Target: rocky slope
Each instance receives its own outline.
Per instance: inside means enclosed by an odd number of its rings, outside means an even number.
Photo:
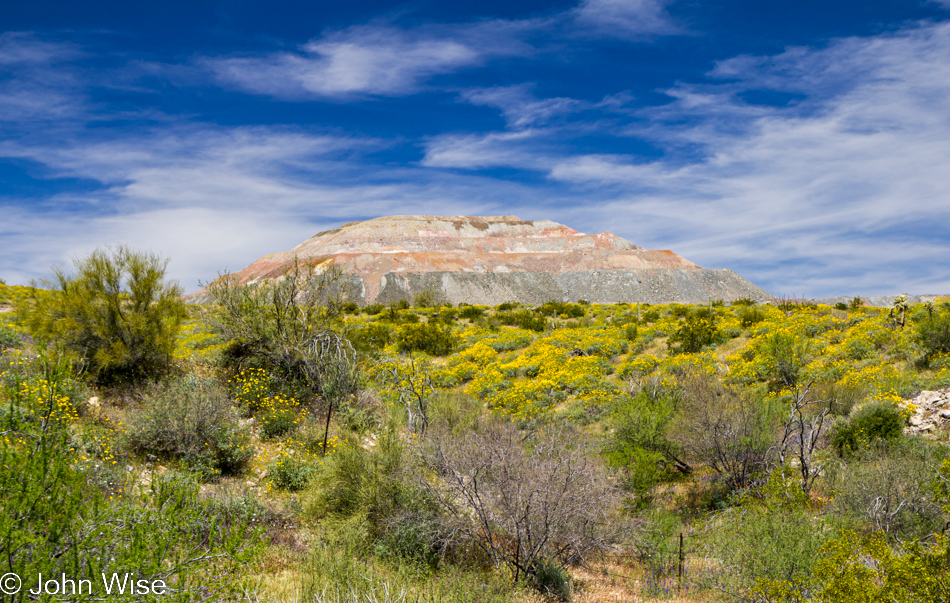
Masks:
[[[492,304],[510,301],[538,304],[552,299],[575,301],[582,298],[597,303],[635,302],[704,302],[710,299],[769,299],[773,296],[731,271],[704,269],[668,250],[646,250],[609,232],[588,235],[549,220],[525,221],[513,216],[489,217],[389,216],[345,225],[318,234],[290,250],[265,256],[235,274],[247,284],[278,277],[299,261],[313,264],[317,272],[336,265],[343,273],[348,298],[363,304],[411,299],[424,290],[432,290],[439,299],[456,303]],[[203,290],[192,295],[192,299],[203,299]]]

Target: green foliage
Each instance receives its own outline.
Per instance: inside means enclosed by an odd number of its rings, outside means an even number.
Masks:
[[[374,354],[379,352],[392,341],[392,333],[389,327],[378,322],[373,322],[361,328],[352,330],[349,334],[349,339],[357,350],[366,353]]]
[[[239,427],[237,415],[224,391],[212,381],[201,381],[195,378],[186,378],[154,386],[150,389],[140,412],[133,415],[127,427],[127,444],[133,451],[143,454],[150,453],[161,457],[180,460],[187,468],[197,471],[204,479],[213,479],[219,475],[235,475],[242,471],[255,453],[247,432]]]
[[[427,308],[437,306],[437,297],[434,291],[427,289],[422,291],[415,296],[413,306],[420,308]]]
[[[309,458],[300,458],[295,454],[294,456],[281,456],[267,466],[267,479],[277,488],[297,492],[307,487],[316,470],[316,464]]]
[[[510,326],[516,326],[528,330],[532,330],[538,332],[543,332],[547,327],[547,322],[543,315],[539,315],[527,310],[523,310],[515,312],[503,312],[495,315],[496,319],[503,324]]]
[[[929,360],[938,355],[950,354],[950,313],[943,313],[922,321],[917,324],[917,335],[921,346],[924,350],[926,359]]]
[[[535,571],[529,578],[529,585],[538,591],[561,601],[569,601],[573,593],[573,584],[566,570],[552,560],[542,559],[538,565]]]
[[[684,323],[666,341],[671,354],[694,353],[699,352],[705,347],[716,343],[720,335],[715,315],[709,312],[703,313],[697,313],[687,316]]]
[[[382,304],[378,303],[374,303],[364,307],[362,312],[368,315],[377,315],[383,312],[387,308]]]
[[[536,308],[537,312],[546,317],[577,318],[585,316],[586,312],[584,306],[589,304],[584,304],[580,303],[577,304],[557,302],[552,300],[547,302]]]
[[[176,334],[185,315],[185,308],[179,297],[183,291],[179,285],[166,282],[165,273],[168,261],[151,254],[120,247],[111,252],[98,250],[86,258],[75,262],[77,274],[72,276],[59,269],[54,270],[54,280],[46,284],[54,291],[47,292],[34,290],[31,297],[19,310],[31,333],[44,340],[60,342],[80,356],[97,382],[103,384],[135,382],[165,374],[171,366]]]
[[[725,571],[700,578],[730,592],[750,592],[762,583],[778,581],[791,585],[800,585],[808,580],[822,548],[830,536],[828,527],[813,517],[797,484],[786,482],[777,473],[768,484],[761,500],[750,499],[718,516],[706,536],[704,548],[720,561]]]
[[[675,479],[677,473],[689,473],[692,469],[679,458],[682,454],[676,444],[669,439],[667,431],[675,411],[674,400],[668,397],[652,398],[642,391],[638,396],[626,399],[615,409],[611,418],[612,435],[606,446],[606,456],[611,465],[622,470],[624,487],[635,494],[638,505],[644,506],[652,503],[653,487]]]
[[[449,354],[457,346],[457,340],[452,331],[451,327],[442,327],[434,323],[426,323],[424,324],[410,324],[400,327],[397,332],[396,339],[398,348],[402,351],[419,351],[435,356],[443,356]]]
[[[848,304],[850,310],[856,310],[863,306],[864,302],[861,297],[855,296]]]
[[[845,456],[866,448],[874,442],[899,440],[903,434],[904,419],[899,408],[895,404],[886,402],[874,402],[864,406],[853,416],[849,419],[839,419],[832,425],[831,438],[832,444],[840,455]]]
[[[836,493],[833,503],[834,508],[838,513],[864,525],[870,529],[884,534],[892,541],[924,540],[941,531],[946,522],[937,492],[933,487],[940,475],[936,469],[949,453],[938,445],[924,441],[909,440],[895,444],[881,441],[855,455],[843,464],[835,476],[832,485]]]
[[[19,334],[10,326],[0,323],[0,351],[11,348],[19,348],[22,344],[22,340]]]
[[[914,542],[901,547],[891,547],[880,533],[862,536],[847,530],[820,550],[811,575],[805,580],[771,579],[761,578],[755,592],[757,600],[768,602],[872,603],[887,601],[896,603],[943,602],[948,600],[948,581],[950,577],[950,540],[943,534],[928,544]]]
[[[476,320],[483,317],[485,313],[485,309],[483,307],[471,305],[464,305],[460,304],[459,311],[459,316],[464,319],[471,320]]]
[[[629,323],[625,325],[624,324],[623,329],[625,338],[629,341],[636,341],[638,334],[638,326],[634,323]]]
[[[742,328],[747,329],[759,323],[765,319],[765,313],[758,307],[751,306],[749,307],[743,307],[738,314]]]
[[[196,591],[221,600],[236,596],[241,584],[231,575],[258,550],[259,534],[246,517],[228,516],[226,524],[218,508],[197,498],[197,483],[153,474],[150,485],[140,494],[119,489],[106,493],[98,483],[100,474],[80,456],[68,425],[52,418],[56,407],[51,405],[34,421],[4,424],[4,437],[0,439],[0,555],[4,560],[4,571],[17,573],[25,582],[41,574],[50,577],[65,575],[77,583],[82,579],[101,585],[101,574],[130,573],[149,580],[161,579],[174,590],[161,597],[146,596],[139,600],[187,602]],[[69,374],[65,364],[41,355],[35,372],[44,374],[50,396],[69,391]],[[32,599],[25,588],[18,593],[5,594],[4,602],[19,603]],[[68,597],[77,601],[95,600],[93,596]],[[105,456],[95,464],[112,463]]]

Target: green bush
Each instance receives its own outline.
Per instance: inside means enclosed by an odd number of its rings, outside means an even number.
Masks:
[[[946,354],[950,353],[950,313],[944,313],[918,323],[917,328],[917,333],[919,341],[925,353],[925,357],[928,361],[933,357],[937,355]]]
[[[623,329],[625,338],[629,341],[636,341],[638,334],[638,326],[634,323],[629,323],[625,325],[624,324]]]
[[[484,308],[478,306],[468,305],[462,306],[460,303],[459,315],[461,318],[471,320],[476,320],[484,316],[485,312]]]
[[[423,324],[408,324],[399,328],[396,339],[398,347],[401,351],[419,351],[435,356],[443,356],[452,352],[457,344],[457,340],[452,331],[451,327],[442,327],[434,323],[427,323]]]
[[[132,450],[142,454],[149,453],[165,458],[180,460],[186,467],[197,471],[205,479],[212,479],[220,475],[234,475],[240,473],[255,453],[247,431],[239,427],[238,417],[224,390],[212,381],[203,381],[193,378],[186,378],[154,386],[150,389],[140,412],[132,414],[126,432],[127,444]]]
[[[583,304],[562,303],[554,301],[550,301],[543,304],[536,309],[537,312],[547,317],[556,316],[563,318],[579,318],[585,316],[586,311]]]
[[[714,315],[710,313],[702,314],[697,313],[687,317],[684,323],[667,339],[667,345],[670,352],[674,354],[699,352],[705,347],[716,343],[721,335],[716,325],[716,320]]]
[[[383,324],[376,322],[368,325],[360,329],[355,330],[350,334],[349,338],[356,349],[362,352],[374,353],[380,351],[392,341],[392,332],[388,327]]]
[[[10,348],[19,348],[22,343],[22,339],[16,331],[7,325],[0,323],[0,351]]]
[[[426,289],[422,291],[415,296],[413,306],[420,308],[427,308],[437,306],[437,296],[434,291]]]
[[[374,303],[364,307],[363,312],[368,315],[377,315],[383,312],[387,308],[382,304],[378,303]]]
[[[34,290],[30,298],[19,311],[31,333],[43,339],[61,342],[83,359],[94,379],[101,384],[133,382],[162,375],[170,369],[175,343],[175,337],[186,312],[180,297],[184,290],[177,284],[166,282],[165,274],[168,261],[151,254],[121,247],[110,253],[98,250],[86,258],[75,262],[77,274],[73,277],[58,269],[54,270],[54,280],[46,284],[54,290],[47,292]]]
[[[747,329],[765,319],[765,313],[760,309],[756,307],[743,307],[738,314],[742,328]]]
[[[299,419],[300,410],[292,408],[274,408],[263,414],[260,418],[260,434],[262,439],[270,439],[283,437],[296,429]]]
[[[903,434],[904,419],[899,408],[894,403],[876,402],[865,405],[854,416],[849,419],[840,418],[833,424],[831,432],[831,441],[840,456],[846,456],[867,447],[873,443],[883,441],[894,441],[900,439]]]
[[[308,459],[300,458],[296,456],[282,456],[267,466],[267,478],[275,487],[293,492],[301,491],[308,485],[315,472],[315,464]]]
[[[909,442],[900,446],[879,442],[855,455],[840,468],[833,477],[832,486],[835,492],[833,507],[839,514],[863,524],[872,530],[884,533],[891,540],[913,541],[926,539],[940,532],[945,523],[945,517],[933,486],[938,480],[937,467],[948,452],[936,445],[924,442]]]
[[[547,327],[547,322],[544,316],[536,314],[528,310],[523,310],[516,312],[501,312],[494,317],[503,324],[510,326],[516,326],[528,330],[543,332]]]

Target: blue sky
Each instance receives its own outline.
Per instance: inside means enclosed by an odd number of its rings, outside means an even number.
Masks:
[[[553,219],[585,232],[611,231],[647,248],[671,249],[704,267],[732,269],[777,295],[807,296],[950,293],[950,0],[798,0],[636,0],[412,2],[171,1],[162,3],[33,1],[4,4],[0,23],[0,279],[23,284],[102,246],[124,243],[171,257],[170,273],[188,288],[345,222],[391,214],[516,215],[524,219]]]

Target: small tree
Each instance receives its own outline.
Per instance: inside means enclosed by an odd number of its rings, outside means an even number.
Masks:
[[[428,436],[423,451],[423,462],[436,480],[423,476],[420,481],[445,512],[444,534],[467,541],[481,549],[492,562],[506,566],[515,580],[524,577],[542,588],[552,563],[558,568],[581,562],[615,544],[627,528],[617,514],[620,502],[619,492],[610,484],[601,466],[579,438],[555,429],[529,434],[521,432],[512,424],[498,422],[462,436],[453,436],[446,431]]]
[[[86,258],[75,262],[77,274],[73,276],[60,269],[54,269],[53,280],[43,282],[52,292],[44,292],[34,287],[21,312],[30,331],[42,339],[59,341],[79,355],[95,380],[102,384],[137,381],[164,374],[171,365],[176,335],[186,312],[180,297],[183,291],[179,284],[165,281],[165,273],[168,262],[151,253],[135,251],[123,246],[111,252],[98,250]]]
[[[672,424],[670,439],[678,445],[688,459],[692,459],[709,465],[732,490],[752,485],[764,470],[772,441],[770,409],[763,404],[726,387],[713,377],[697,372],[687,376],[681,383],[682,397]]]

